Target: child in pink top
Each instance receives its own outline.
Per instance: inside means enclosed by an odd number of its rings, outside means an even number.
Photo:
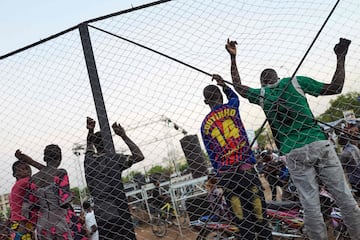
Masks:
[[[16,179],[16,181],[11,190],[9,199],[10,207],[10,218],[11,226],[10,235],[10,239],[35,239],[33,233],[34,227],[33,222],[28,220],[27,218],[22,215],[22,209],[27,189],[32,172],[29,164],[39,169],[45,166],[31,159],[31,161],[28,160],[29,156],[22,154],[20,150],[17,150],[15,155],[19,160],[14,163],[12,167],[13,175]]]
[[[10,207],[10,216],[11,226],[10,239],[34,239],[33,232],[33,226],[22,214],[22,206],[24,201],[24,197],[26,194],[26,189],[28,185],[31,174],[31,168],[26,162],[17,161],[12,165],[13,172],[13,176],[17,179],[11,190],[9,199]]]

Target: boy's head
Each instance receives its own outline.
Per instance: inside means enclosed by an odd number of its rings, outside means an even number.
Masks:
[[[44,150],[44,160],[47,164],[52,166],[57,167],[60,165],[62,158],[61,148],[58,145],[52,144],[48,145],[47,145]]]
[[[266,87],[264,86],[275,84],[279,79],[279,78],[275,70],[273,69],[268,68],[268,69],[263,70],[260,76],[260,82],[262,87]]]
[[[12,166],[13,175],[16,179],[20,179],[28,177],[31,177],[31,173],[32,174],[30,166],[27,163],[19,161],[16,161]]]
[[[213,85],[209,85],[205,87],[203,91],[204,100],[205,104],[209,105],[212,109],[214,106],[223,104],[223,98],[222,94],[220,90],[217,86]]]
[[[159,180],[154,180],[153,182],[154,186],[159,187],[160,185],[160,184]]]
[[[269,162],[273,160],[272,151],[270,150],[263,150],[260,154],[260,159],[264,162]]]
[[[91,209],[91,205],[89,201],[84,201],[82,205],[84,210],[87,211]]]

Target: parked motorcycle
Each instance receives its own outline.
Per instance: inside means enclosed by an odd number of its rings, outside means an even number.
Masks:
[[[303,232],[303,224],[302,212],[300,204],[296,202],[286,201],[288,202],[277,202],[269,202],[266,211],[272,231],[272,234],[280,239],[305,239]],[[240,239],[239,230],[237,226],[229,221],[225,220],[221,220],[217,217],[213,216],[204,216],[197,220],[190,222],[190,225],[199,232],[197,240],[202,240],[211,239],[215,240]]]

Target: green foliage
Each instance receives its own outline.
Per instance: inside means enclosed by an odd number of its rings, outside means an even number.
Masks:
[[[166,167],[166,168],[162,166],[158,165],[155,165],[157,166],[153,166],[150,170],[147,171],[147,175],[151,176],[151,175],[160,173],[167,174],[171,174],[172,172],[172,168],[170,167]]]
[[[267,145],[269,141],[268,141],[265,131],[267,130],[263,129],[259,128],[259,129],[255,131],[255,136],[257,136],[258,136],[257,141],[258,145],[258,146],[260,149],[264,149],[266,145]],[[262,131],[260,135],[259,136],[258,135],[260,131]]]
[[[264,128],[262,129],[260,128],[255,131],[255,136],[257,136],[260,131],[262,131],[261,132],[257,139],[258,147],[259,150],[271,148],[272,150],[274,146],[274,140],[271,132],[268,131],[272,131],[268,128]]]
[[[80,189],[77,187],[73,187],[75,188],[71,188],[71,192],[74,194],[73,201],[71,201],[75,204],[79,204],[80,202]]]
[[[0,212],[0,219],[1,221],[5,221],[10,218],[10,207],[6,207],[6,215],[4,212]]]
[[[186,168],[187,170],[188,164],[189,163],[184,163],[186,164],[181,164],[179,167],[179,171],[181,172],[185,170]]]
[[[122,176],[122,181],[123,183],[127,183],[133,180],[134,176],[139,175],[139,174],[142,175],[142,173],[138,171],[131,171],[127,176],[123,177]]]
[[[323,122],[330,122],[335,121],[344,117],[343,115],[343,111],[352,110],[354,111],[356,117],[360,117],[360,103],[358,100],[359,95],[360,97],[360,92],[351,92],[344,94],[340,95],[335,99],[330,101],[330,107],[323,113],[317,117],[317,119]]]
[[[79,187],[75,187],[70,189],[71,191],[74,195],[72,203],[75,204],[81,205],[81,199],[83,199],[87,196],[89,196],[89,192],[87,187],[83,189],[77,188]],[[81,194],[81,198],[80,196]]]

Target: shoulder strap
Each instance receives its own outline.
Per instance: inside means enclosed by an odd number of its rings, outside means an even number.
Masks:
[[[264,108],[264,101],[265,93],[265,89],[263,86],[260,90],[260,94],[259,105],[262,107],[260,108]]]
[[[304,97],[305,97],[305,93],[304,92],[299,84],[297,79],[296,76],[295,77],[291,79],[291,81],[295,89],[298,93]]]

